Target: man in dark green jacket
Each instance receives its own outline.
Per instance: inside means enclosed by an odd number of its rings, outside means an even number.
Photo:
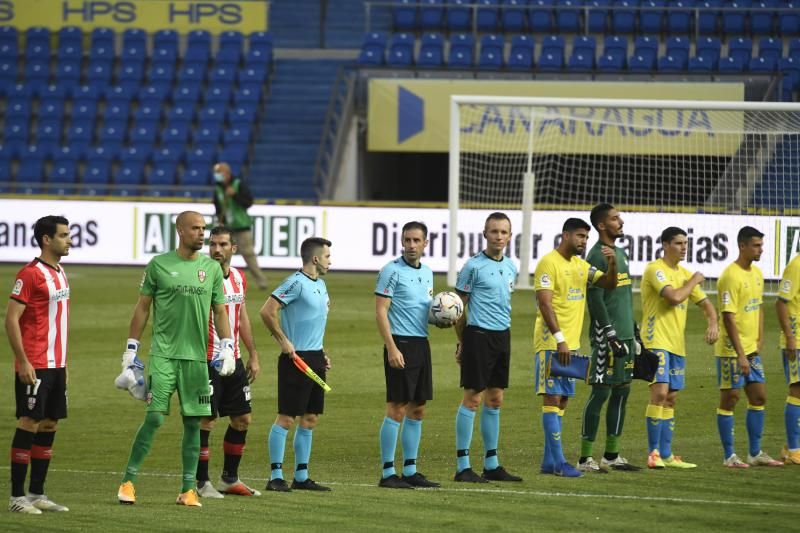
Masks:
[[[253,203],[253,196],[247,185],[239,178],[233,178],[229,164],[220,161],[213,168],[215,184],[214,199],[216,214],[219,223],[231,228],[233,232],[233,237],[238,247],[238,251],[243,257],[259,289],[266,289],[267,285],[266,279],[260,270],[254,250],[252,234],[252,218],[247,214],[247,210]]]

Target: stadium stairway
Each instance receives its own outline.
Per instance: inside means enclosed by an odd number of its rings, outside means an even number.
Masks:
[[[274,36],[277,46],[285,48],[316,48],[320,46],[320,2],[316,0],[284,0],[271,2],[270,9],[270,29]]]
[[[337,68],[352,61],[308,59],[277,59],[274,64],[270,92],[250,168],[250,182],[256,197],[307,199],[317,199],[313,184],[314,170],[332,86],[336,78]]]
[[[329,2],[325,22],[325,47],[332,48],[360,48],[364,30],[365,32],[365,10],[363,0],[339,0],[335,2]],[[376,13],[372,18],[378,17],[381,13]],[[388,20],[388,14],[384,15]]]

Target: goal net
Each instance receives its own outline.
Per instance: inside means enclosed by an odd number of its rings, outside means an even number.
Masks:
[[[800,105],[780,103],[456,96],[451,99],[449,171],[448,283],[454,285],[458,270],[467,258],[486,246],[480,235],[485,217],[492,211],[504,211],[511,217],[514,237],[506,253],[520,260],[519,288],[529,288],[536,260],[557,246],[563,221],[572,215],[588,221],[592,206],[602,202],[613,204],[623,214],[625,237],[618,242],[629,254],[631,275],[639,276],[647,263],[660,256],[659,234],[667,226],[679,226],[688,232],[689,244],[685,266],[715,279],[737,255],[736,235],[741,227],[750,224],[766,234],[760,266],[767,280],[779,279],[787,260],[800,250],[800,137]],[[591,232],[589,247],[596,241],[596,231]]]

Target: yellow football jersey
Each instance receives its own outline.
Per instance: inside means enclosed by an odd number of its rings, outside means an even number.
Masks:
[[[549,290],[553,292],[552,304],[560,330],[564,335],[570,350],[579,350],[580,340],[583,324],[587,284],[596,282],[604,274],[578,256],[574,256],[568,261],[555,249],[544,256],[537,264],[534,276],[534,287],[536,291]],[[534,351],[556,350],[557,344],[542,317],[541,313],[537,313],[534,332]]]
[[[696,304],[706,299],[706,295],[699,285],[695,286],[691,292],[687,301],[682,302],[675,306],[669,304],[662,296],[662,292],[665,287],[670,286],[674,289],[679,289],[691,278],[692,273],[682,265],[673,268],[662,259],[657,259],[647,265],[643,274],[641,284],[642,312],[641,335],[643,343],[647,348],[665,350],[677,355],[686,356],[685,341],[685,330],[688,308],[688,300]]]
[[[763,302],[763,276],[761,270],[753,264],[748,272],[734,262],[726,268],[718,280],[717,284],[719,309],[720,315],[725,312],[734,313],[740,339],[745,356],[757,351],[759,328],[760,313]],[[737,357],[727,333],[723,320],[720,325],[720,335],[715,347],[716,355],[723,357]]]
[[[791,326],[793,332],[796,337],[798,333],[797,321],[800,316],[800,255],[796,255],[786,266],[778,289],[778,297],[786,302]],[[785,336],[781,328],[780,339],[780,347],[785,349],[786,343]]]

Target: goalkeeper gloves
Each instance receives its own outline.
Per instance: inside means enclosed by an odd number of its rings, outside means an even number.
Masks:
[[[234,356],[234,350],[233,339],[229,338],[225,338],[220,340],[221,350],[212,358],[212,364],[214,367],[223,378],[231,375],[234,373],[236,366],[236,362]]]
[[[147,387],[144,375],[144,365],[137,355],[139,343],[136,339],[128,339],[125,350],[122,356],[122,372],[115,380],[115,386],[120,389],[127,390],[135,399],[145,401],[147,396]]]
[[[634,321],[634,328],[635,348],[636,352],[635,355],[640,355],[642,351],[643,347],[643,342],[640,335],[640,329],[638,324]]]
[[[623,357],[628,354],[628,348],[617,336],[616,332],[611,325],[603,327],[603,334],[604,334],[608,345],[614,358]]]

